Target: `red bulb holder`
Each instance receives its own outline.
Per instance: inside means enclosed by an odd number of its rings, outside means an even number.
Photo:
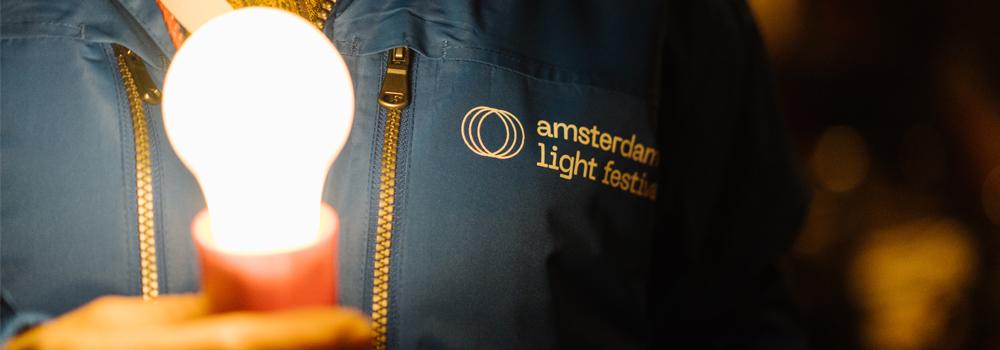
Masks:
[[[198,213],[192,224],[192,235],[200,259],[202,290],[208,298],[214,311],[220,312],[235,311],[267,311],[315,306],[331,306],[337,303],[337,263],[336,256],[339,221],[337,214],[330,206],[322,204],[320,225],[321,235],[316,243],[296,250],[270,254],[235,254],[219,250],[212,244],[210,222],[206,209]]]

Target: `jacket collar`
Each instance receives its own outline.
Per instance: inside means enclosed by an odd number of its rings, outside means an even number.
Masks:
[[[162,14],[155,0],[114,0],[134,21],[130,24],[139,27],[143,33],[138,33],[141,38],[151,42],[160,52],[156,55],[169,61],[176,52],[163,20]],[[151,56],[152,52],[139,52],[137,48],[137,53],[149,60],[154,59],[155,56]],[[164,66],[168,62],[161,62]]]

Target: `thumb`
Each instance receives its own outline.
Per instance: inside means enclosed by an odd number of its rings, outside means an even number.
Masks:
[[[213,315],[184,322],[166,327],[165,331],[154,331],[130,338],[137,340],[141,338],[141,347],[145,349],[275,349],[367,349],[371,343],[372,333],[367,319],[356,311],[340,308],[309,308],[265,313],[236,312]],[[121,348],[133,348],[128,344],[119,344]]]
[[[64,322],[69,323],[85,322],[89,327],[104,326],[119,328],[171,323],[182,321],[203,316],[209,313],[209,307],[206,298],[200,294],[184,294],[180,295],[165,295],[149,300],[144,300],[139,297],[107,296],[99,298],[71,313],[66,315]]]

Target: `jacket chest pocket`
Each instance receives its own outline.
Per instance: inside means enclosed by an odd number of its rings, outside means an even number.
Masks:
[[[506,216],[524,218],[545,210],[537,210],[569,204],[580,204],[598,196],[613,212],[623,208],[643,208],[656,201],[659,186],[657,179],[662,152],[656,144],[648,101],[624,93],[576,83],[542,80],[502,66],[459,60],[428,60],[418,67],[415,76],[409,169],[416,178],[426,169],[427,181],[410,181],[420,187],[432,187],[438,192],[464,193],[460,203],[489,205],[497,202]]]
[[[624,295],[640,295],[652,229],[652,208],[656,199],[659,158],[647,102],[631,95],[580,84],[539,79],[502,66],[464,60],[417,58],[414,67],[412,103],[402,127],[407,139],[399,157],[406,159],[398,217],[393,257],[402,272],[393,276],[395,295],[402,319],[423,319],[431,314],[490,315],[469,323],[501,328],[529,325],[510,332],[544,335],[552,318],[564,316],[551,301],[562,293],[573,293],[599,303]],[[443,327],[466,327],[459,318],[425,320]]]

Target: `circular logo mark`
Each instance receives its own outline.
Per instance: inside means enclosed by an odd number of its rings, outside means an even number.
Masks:
[[[512,113],[502,110],[484,106],[477,106],[467,112],[461,123],[461,132],[463,141],[471,151],[481,156],[499,159],[506,159],[516,156],[524,146],[524,130],[520,121]],[[481,133],[483,122],[491,116],[496,116],[503,123],[505,134],[503,144],[494,150],[492,150],[484,144],[483,138]]]

